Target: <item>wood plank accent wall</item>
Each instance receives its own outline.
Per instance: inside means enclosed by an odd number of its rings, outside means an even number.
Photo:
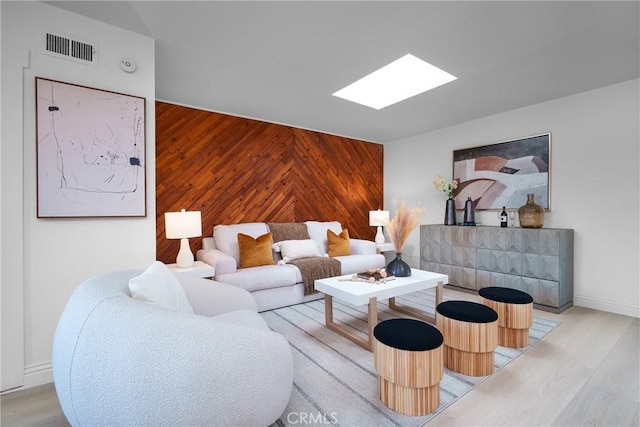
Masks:
[[[181,209],[202,211],[203,236],[212,236],[213,225],[246,222],[296,222],[310,220],[327,221],[338,220],[348,229],[352,237],[374,240],[375,228],[368,225],[368,210],[383,208],[383,145],[285,126],[190,108],[156,101],[156,223],[157,259],[167,263],[173,263],[179,249],[179,241],[165,239],[164,213]],[[189,240],[194,254],[201,246],[201,238],[194,238]]]

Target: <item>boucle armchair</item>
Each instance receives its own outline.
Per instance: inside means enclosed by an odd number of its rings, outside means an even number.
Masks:
[[[270,425],[283,413],[290,396],[293,380],[293,363],[290,345],[284,337],[270,330],[256,309],[255,301],[248,292],[234,286],[194,277],[179,277],[195,314],[188,314],[163,308],[132,299],[128,288],[129,279],[137,275],[140,271],[118,271],[92,277],[78,287],[65,308],[55,334],[53,350],[53,371],[56,390],[64,413],[73,426],[126,425],[209,426]]]

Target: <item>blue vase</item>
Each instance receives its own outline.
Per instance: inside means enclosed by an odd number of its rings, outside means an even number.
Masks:
[[[407,263],[402,260],[402,253],[396,253],[396,258],[391,261],[386,267],[385,270],[388,276],[401,277],[407,277],[411,276],[411,267]]]

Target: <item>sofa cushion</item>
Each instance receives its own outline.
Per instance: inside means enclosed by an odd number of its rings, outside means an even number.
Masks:
[[[376,254],[377,250],[376,243],[372,241],[364,240],[360,239],[350,238],[350,250],[352,255],[359,254]]]
[[[237,236],[239,232],[254,237],[254,238],[268,233],[269,231],[265,223],[239,223],[241,224],[225,225],[216,225],[213,232],[214,234],[215,247],[219,250],[233,257],[238,265],[240,261],[238,240]]]
[[[256,238],[242,233],[238,233],[239,257],[240,257],[239,266],[241,268],[246,268],[267,265],[271,265],[275,264],[272,253],[272,247],[273,243],[271,233],[267,233]]]
[[[343,229],[339,234],[334,233],[331,229],[327,229],[328,251],[328,255],[331,257],[351,255],[350,247],[349,234],[347,229]]]
[[[341,223],[336,221],[330,222],[306,221],[307,229],[311,238],[317,242],[319,246],[322,253],[328,253],[327,230],[331,229],[334,233],[338,234],[342,232],[342,227]]]
[[[178,279],[169,269],[165,264],[159,261],[156,261],[139,275],[132,277],[129,281],[129,289],[133,299],[168,309],[185,313],[190,314],[194,313],[193,309],[187,298],[185,291]]]
[[[290,286],[294,285],[303,281],[302,276],[299,269],[293,265],[289,264],[277,265],[261,266],[238,270],[237,272],[220,275],[216,275],[216,280],[228,284],[238,286],[250,292],[274,288]]]
[[[315,240],[311,239],[305,239],[303,240],[287,240],[275,243],[281,254],[283,261],[287,262],[291,260],[302,258],[322,256]]]

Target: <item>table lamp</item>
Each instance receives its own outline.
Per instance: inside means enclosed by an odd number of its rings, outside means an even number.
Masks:
[[[375,239],[375,243],[378,245],[381,245],[385,243],[385,237],[382,231],[382,226],[385,226],[389,221],[389,211],[377,210],[375,211],[370,211],[369,216],[370,226],[377,226],[377,231]]]
[[[176,259],[177,267],[182,268],[191,267],[194,263],[194,257],[189,245],[188,239],[194,237],[198,237],[202,235],[201,211],[186,211],[183,209],[179,212],[165,212],[165,227],[167,239],[180,239],[180,249]]]

